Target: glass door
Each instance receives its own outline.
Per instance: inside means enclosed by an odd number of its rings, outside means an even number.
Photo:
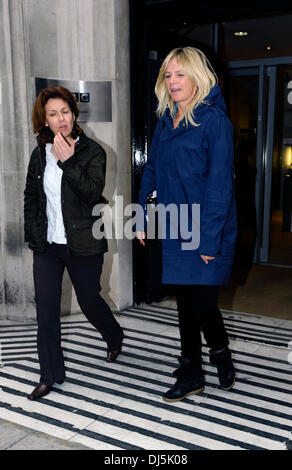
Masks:
[[[269,240],[268,262],[273,264],[292,266],[292,65],[278,66],[275,75],[276,86],[275,101],[275,108],[274,133],[272,147],[271,176],[270,220],[269,231],[270,235]]]
[[[280,65],[273,63],[265,64],[264,61],[254,68],[254,61],[250,61],[250,67],[236,67],[230,69],[228,81],[230,117],[234,127],[235,157],[236,188],[238,211],[238,232],[237,260],[240,265],[250,265],[254,262],[286,266],[292,266],[292,65]]]
[[[231,70],[227,84],[229,108],[229,113],[234,129],[235,180],[236,197],[237,205],[238,229],[236,256],[235,263],[241,267],[241,269],[250,268],[253,262],[257,239],[256,193],[257,157],[258,121],[259,67],[254,68]]]

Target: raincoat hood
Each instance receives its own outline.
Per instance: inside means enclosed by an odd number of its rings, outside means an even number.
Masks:
[[[216,86],[212,87],[208,95],[204,98],[204,103],[200,103],[195,110],[195,112],[199,110],[201,110],[205,107],[215,106],[219,108],[224,112],[226,112],[226,106],[221,89],[219,85],[214,85]]]

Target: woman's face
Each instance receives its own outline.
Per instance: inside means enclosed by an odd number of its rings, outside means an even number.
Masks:
[[[165,79],[168,90],[174,102],[186,106],[191,102],[196,93],[197,89],[197,85],[186,75],[182,69],[178,64],[176,59],[172,58],[169,62],[166,69],[165,74]]]
[[[46,102],[45,108],[46,126],[49,126],[55,136],[59,131],[66,137],[70,137],[72,132],[74,121],[74,115],[71,110],[69,104],[65,101],[59,98],[51,98]]]

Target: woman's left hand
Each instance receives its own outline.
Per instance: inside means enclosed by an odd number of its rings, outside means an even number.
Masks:
[[[209,264],[208,263],[209,260],[213,260],[216,258],[214,257],[204,255],[200,255],[202,259],[205,263],[205,264]]]
[[[51,150],[56,160],[61,160],[59,161],[63,162],[68,159],[74,154],[75,150],[75,148],[76,140],[73,141],[70,146],[67,143],[64,139],[60,132],[57,133],[54,138],[54,142]]]

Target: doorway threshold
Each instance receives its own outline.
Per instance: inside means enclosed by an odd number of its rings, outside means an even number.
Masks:
[[[287,267],[273,266],[265,264],[258,264],[252,266],[248,273],[246,273],[238,268],[233,271],[229,285],[221,288],[219,299],[219,307],[228,311],[239,312],[284,319],[288,320],[292,320],[292,283],[291,268]]]

